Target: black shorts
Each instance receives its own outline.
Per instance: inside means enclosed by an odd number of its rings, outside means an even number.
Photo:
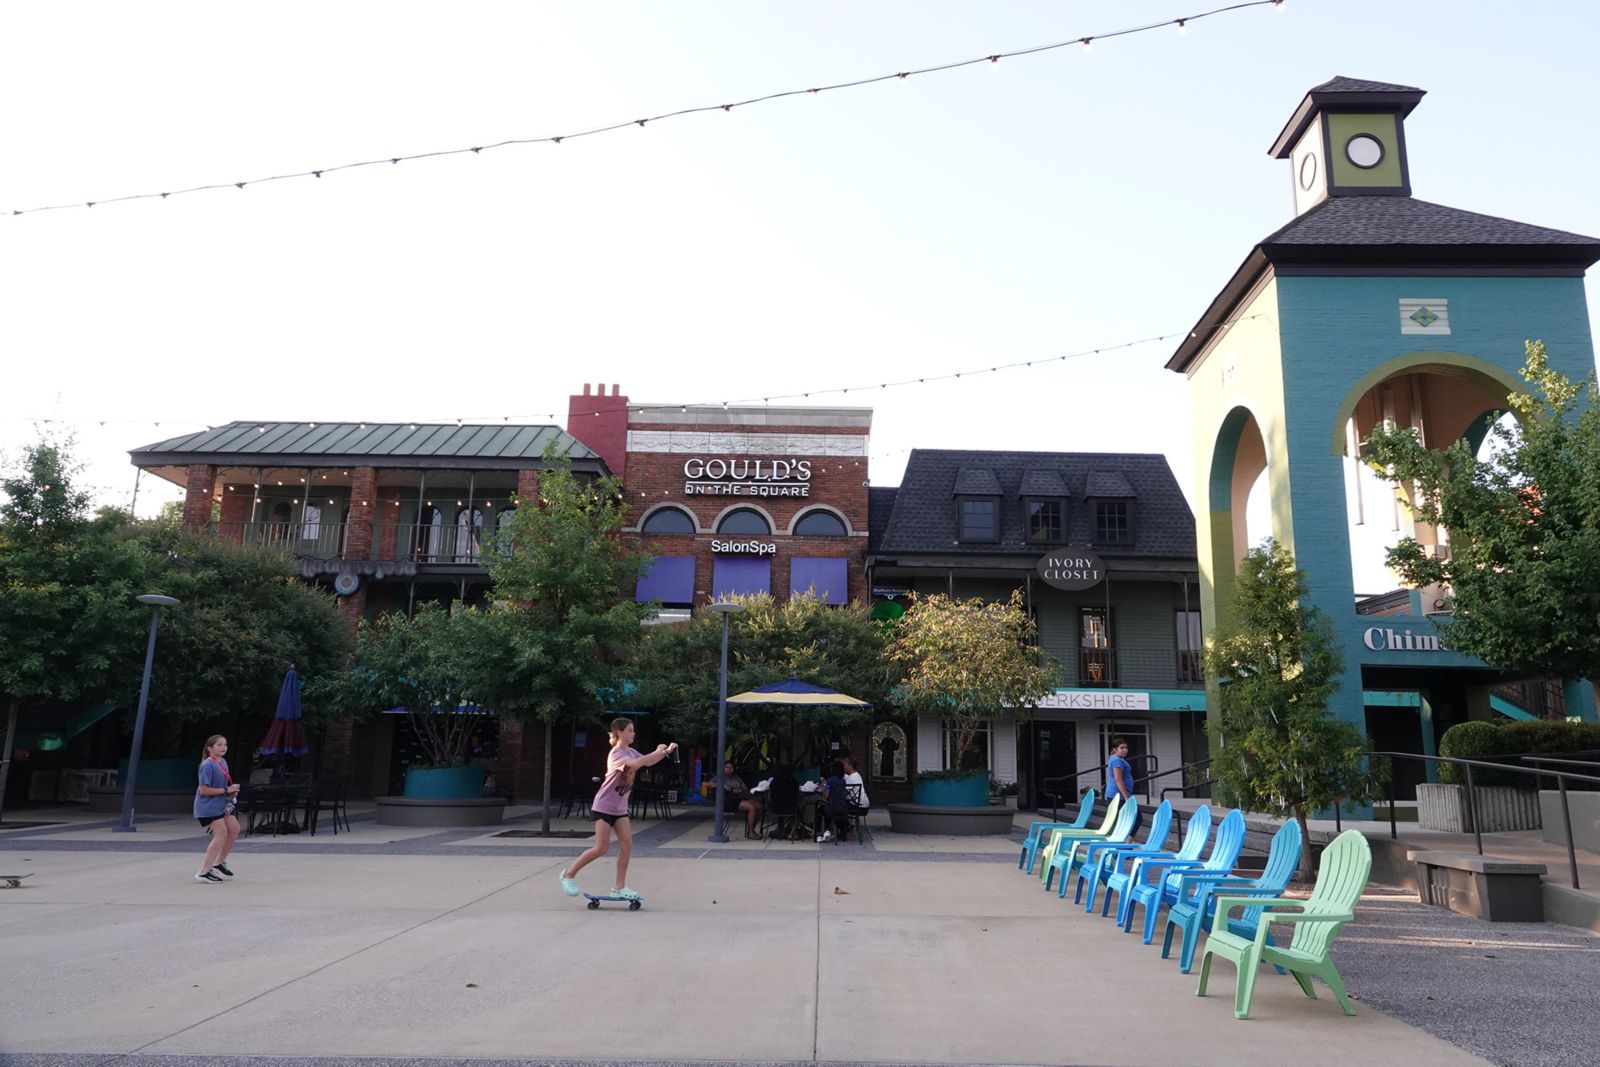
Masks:
[[[213,816],[197,817],[198,824],[204,827],[208,827],[212,822],[225,817],[225,813]]]
[[[592,814],[598,820],[604,821],[610,826],[614,827],[619,819],[625,819],[629,817],[627,814],[615,814],[593,811]]]

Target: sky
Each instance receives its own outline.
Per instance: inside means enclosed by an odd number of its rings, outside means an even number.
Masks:
[[[1307,89],[1337,74],[1427,89],[1406,127],[1414,194],[1421,199],[1585,234],[1600,234],[1590,54],[1600,23],[1594,6],[1427,0],[1290,0],[1114,38],[1100,35],[1205,12],[1205,0],[1089,2],[568,2],[436,5],[401,3],[16,3],[0,40],[0,448],[10,453],[45,434],[72,437],[97,502],[128,505],[134,483],[128,449],[232,420],[558,422],[584,383],[616,383],[636,403],[752,402],[807,393],[793,402],[873,407],[871,482],[897,485],[911,447],[1165,453],[1193,502],[1185,379],[1163,368],[1177,341],[1126,343],[1189,330],[1254,244],[1293,217],[1289,166],[1266,151]],[[646,123],[634,119],[1066,42],[1101,40],[962,68]],[[622,122],[614,132],[233,187],[229,183],[362,161],[572,133]],[[145,478],[137,510],[147,514],[181,490]],[[224,189],[113,204],[112,198],[215,183]]]

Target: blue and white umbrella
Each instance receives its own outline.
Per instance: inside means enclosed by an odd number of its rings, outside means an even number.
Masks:
[[[279,756],[289,759],[297,759],[308,754],[309,750],[303,722],[300,695],[300,681],[296,671],[291,668],[285,675],[274,718],[267,735],[259,750],[262,756]]]

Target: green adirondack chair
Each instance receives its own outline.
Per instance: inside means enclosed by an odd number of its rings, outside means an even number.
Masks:
[[[1080,801],[1079,810],[1073,822],[1034,821],[1031,825],[1019,856],[1018,869],[1026,868],[1027,873],[1032,874],[1037,853],[1049,838],[1051,832],[1062,829],[1082,829],[1086,827],[1096,800],[1096,791],[1092,788],[1085,791]]]
[[[1063,841],[1083,837],[1098,839],[1104,839],[1110,834],[1122,807],[1122,799],[1120,794],[1110,799],[1102,822],[1097,829],[1058,829],[1050,832],[1049,842],[1039,853],[1039,878],[1042,884],[1051,873],[1050,861],[1054,858],[1058,845]]]
[[[1330,986],[1346,1015],[1355,1013],[1339,974],[1330,958],[1330,945],[1344,923],[1353,920],[1354,908],[1368,882],[1372,861],[1369,843],[1358,831],[1348,830],[1335,837],[1322,854],[1312,895],[1307,899],[1218,896],[1213,923],[1202,957],[1197,996],[1204,996],[1213,954],[1232,959],[1238,970],[1235,999],[1235,1017],[1247,1018],[1259,965],[1264,962],[1286,968],[1309,998],[1317,998],[1310,979],[1319,976]],[[1227,916],[1230,911],[1245,908],[1262,908],[1254,939],[1247,939],[1229,931]],[[1269,926],[1272,922],[1294,923],[1293,941],[1285,947],[1265,944]]]

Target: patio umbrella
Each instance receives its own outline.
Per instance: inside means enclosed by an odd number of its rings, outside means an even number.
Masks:
[[[266,737],[259,749],[261,756],[277,756],[283,764],[309,754],[309,750],[303,722],[300,698],[300,682],[296,671],[290,667],[284,678],[274,717]]]
[[[813,684],[792,677],[784,681],[727,697],[728,704],[786,707],[790,709],[790,747],[792,756],[795,709],[802,707],[870,708],[869,702],[827,687]]]

